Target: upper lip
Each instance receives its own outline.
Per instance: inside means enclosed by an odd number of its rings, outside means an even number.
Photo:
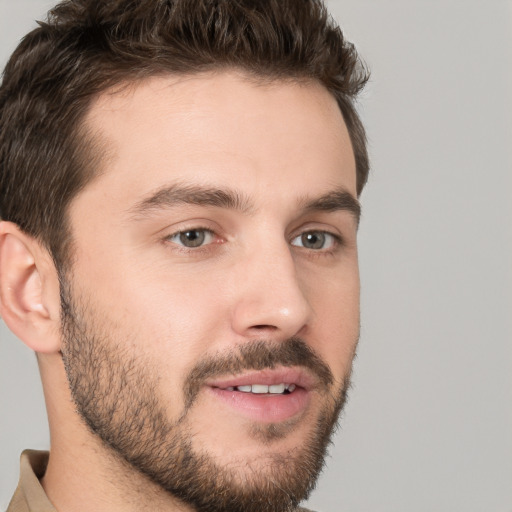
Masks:
[[[230,376],[209,380],[206,383],[207,386],[224,389],[230,387],[234,387],[257,384],[263,385],[292,384],[310,391],[315,387],[317,379],[309,372],[306,369],[294,367],[281,367],[281,368],[258,370],[260,371],[251,371],[235,376]]]

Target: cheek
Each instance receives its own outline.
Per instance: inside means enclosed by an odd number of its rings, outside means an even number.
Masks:
[[[206,275],[175,273],[157,273],[142,273],[132,280],[125,280],[119,294],[127,297],[124,308],[129,323],[143,332],[145,337],[152,344],[152,350],[157,351],[160,359],[166,363],[171,363],[174,370],[185,368],[199,357],[203,355],[226,321],[225,306],[217,284]]]
[[[165,387],[174,392],[178,390],[189,369],[207,350],[213,339],[219,338],[219,331],[226,314],[221,314],[223,307],[217,284],[204,273],[190,273],[180,272],[174,267],[138,262],[120,257],[114,262],[104,258],[101,265],[81,266],[77,271],[74,280],[82,296],[88,298],[95,310],[102,313],[104,327],[113,341],[131,345],[130,352],[142,355],[158,368],[159,375],[165,382]]]
[[[359,276],[357,270],[357,266],[353,266],[351,271],[344,273],[343,277],[332,278],[325,282],[325,286],[315,288],[311,293],[311,302],[314,312],[313,320],[310,330],[315,351],[329,364],[335,376],[342,377],[349,371],[359,337],[360,319],[360,293]]]

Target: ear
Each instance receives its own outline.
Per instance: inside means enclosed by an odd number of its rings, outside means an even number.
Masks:
[[[60,300],[58,275],[49,253],[32,237],[22,232],[15,223],[0,221],[0,315],[12,332],[30,348],[39,353],[54,353],[60,351]]]

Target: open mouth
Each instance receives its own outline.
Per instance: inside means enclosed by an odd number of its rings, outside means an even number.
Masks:
[[[246,417],[254,421],[266,423],[285,421],[303,414],[308,408],[311,401],[311,392],[315,386],[315,378],[304,370],[296,368],[280,368],[248,372],[243,375],[218,379],[208,382],[206,387],[221,403],[226,405],[231,411]]]
[[[249,393],[261,395],[269,394],[270,395],[286,395],[291,393],[298,387],[294,384],[288,384],[283,383],[279,384],[268,385],[262,384],[253,384],[233,386],[229,386],[225,388],[218,388],[227,391],[237,391],[245,393]]]

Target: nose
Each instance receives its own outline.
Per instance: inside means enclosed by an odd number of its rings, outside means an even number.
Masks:
[[[237,334],[247,338],[259,338],[270,337],[274,339],[284,340],[296,335],[300,335],[307,327],[312,315],[312,309],[305,291],[305,286],[301,282],[290,247],[284,240],[274,247],[264,247],[254,248],[243,264],[237,265],[236,273],[235,293],[236,297],[233,310],[232,327]]]

